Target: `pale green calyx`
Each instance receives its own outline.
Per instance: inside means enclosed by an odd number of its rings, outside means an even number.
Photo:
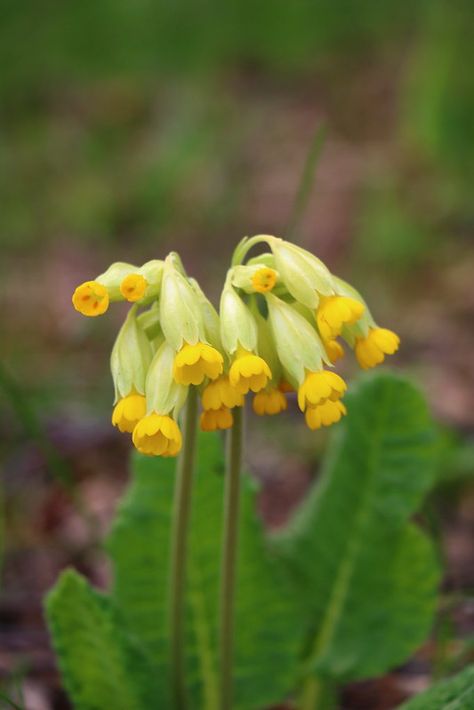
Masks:
[[[289,293],[298,301],[310,308],[315,309],[319,302],[319,295],[330,295],[334,293],[334,286],[332,275],[323,262],[309,252],[286,241],[273,237],[269,243],[275,258],[275,265]]]
[[[188,387],[180,384],[177,384],[173,376],[173,367],[175,356],[175,350],[168,342],[164,341],[158,349],[154,356],[148,369],[146,378],[145,389],[147,408],[147,414],[154,412],[163,415],[167,415],[173,411],[175,416],[177,416],[186,399]]]
[[[258,333],[258,350],[259,356],[263,358],[270,368],[272,375],[271,383],[274,387],[278,385],[283,376],[283,372],[281,363],[279,359],[271,327],[269,320],[264,318],[259,312],[255,312],[255,318],[257,323]]]
[[[160,319],[163,332],[167,340],[177,352],[185,342],[194,345],[199,341],[205,342],[204,325],[200,306],[194,290],[185,276],[176,269],[170,254],[165,261],[160,299]]]
[[[194,278],[189,278],[189,282],[195,293],[199,303],[203,319],[205,336],[208,343],[224,354],[224,350],[222,344],[220,330],[220,321],[219,316],[215,308],[207,298],[197,282]]]
[[[220,307],[221,335],[222,345],[229,354],[233,354],[240,345],[246,350],[255,352],[257,347],[257,328],[254,316],[230,283],[228,277],[221,296]]]
[[[106,271],[95,278],[95,281],[106,287],[110,301],[122,301],[124,298],[121,292],[120,287],[123,280],[132,273],[137,273],[141,270],[137,266],[123,262],[115,262],[110,265]]]
[[[152,348],[144,331],[137,320],[135,308],[131,308],[119,332],[112,350],[110,363],[115,393],[115,402],[134,391],[140,394],[145,394],[145,383],[147,370],[152,357]]]
[[[272,294],[268,294],[266,298],[269,311],[269,318],[277,353],[283,367],[299,385],[303,382],[306,370],[314,372],[322,369],[323,362],[330,364],[321,341],[315,330],[307,320],[291,306]]]

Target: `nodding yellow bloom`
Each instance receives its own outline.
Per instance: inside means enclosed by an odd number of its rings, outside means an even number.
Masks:
[[[97,281],[87,281],[80,285],[76,288],[72,297],[72,302],[75,309],[85,316],[93,317],[101,315],[107,311],[109,304],[109,295],[106,287]]]
[[[244,398],[241,392],[231,386],[228,376],[223,375],[211,382],[204,388],[202,395],[202,405],[205,410],[217,410],[223,407],[232,408],[244,405]]]
[[[360,302],[352,298],[337,295],[333,296],[321,297],[316,316],[318,328],[323,340],[331,340],[340,334],[345,324],[352,324],[359,320],[364,311],[364,305]]]
[[[140,420],[134,428],[132,437],[135,447],[143,454],[159,456],[176,456],[180,451],[182,444],[182,437],[181,432],[175,420],[166,415],[161,415],[154,412],[147,415]]]
[[[260,416],[267,415],[275,415],[287,409],[288,404],[285,396],[280,389],[272,387],[261,391],[254,396],[252,405],[255,413]]]
[[[208,432],[219,430],[223,430],[231,428],[233,424],[233,416],[231,410],[227,407],[224,406],[218,409],[214,409],[204,410],[201,414],[200,423],[201,431]]]
[[[336,401],[340,399],[346,390],[347,386],[343,379],[335,373],[330,371],[322,370],[318,372],[307,372],[304,382],[298,389],[298,405],[303,412],[308,407],[316,407],[327,400]]]
[[[142,395],[136,393],[132,393],[118,401],[114,408],[112,416],[112,424],[118,428],[123,433],[125,432],[132,433],[135,427],[138,423],[146,414],[146,398]]]
[[[265,293],[272,290],[276,283],[277,279],[277,273],[275,270],[268,267],[263,267],[255,272],[252,277],[252,285],[255,291],[261,293]]]
[[[344,357],[345,352],[343,347],[338,341],[334,339],[329,340],[324,342],[325,349],[328,356],[330,360],[333,364],[340,359]]]
[[[399,336],[391,330],[382,328],[371,328],[367,337],[357,339],[355,345],[355,354],[360,365],[364,370],[375,366],[383,362],[387,354],[391,355],[398,350],[400,342]]]
[[[239,347],[237,351],[235,359],[231,366],[229,373],[229,379],[231,386],[235,388],[242,394],[247,394],[249,390],[257,392],[266,387],[268,381],[273,376],[267,363],[260,357],[244,349]]]
[[[328,400],[315,407],[307,407],[305,414],[306,425],[312,430],[314,430],[337,423],[347,412],[345,405],[340,401],[334,401]]]
[[[179,384],[186,385],[200,385],[206,377],[212,380],[216,379],[223,371],[223,357],[215,348],[202,342],[198,342],[195,346],[185,343],[174,359],[173,372],[174,379]]]
[[[148,282],[141,274],[133,273],[126,276],[122,281],[120,285],[120,292],[125,299],[130,302],[136,302],[142,299],[148,287]]]

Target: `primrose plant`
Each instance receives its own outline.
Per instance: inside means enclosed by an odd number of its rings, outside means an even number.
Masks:
[[[241,476],[244,403],[250,393],[256,415],[276,415],[287,409],[289,393],[293,393],[311,431],[334,424],[346,415],[346,384],[332,367],[344,354],[343,340],[364,370],[374,367],[399,348],[398,335],[376,324],[362,296],[311,253],[278,237],[260,235],[240,241],[227,274],[218,313],[175,253],[137,267],[119,262],[75,290],[72,300],[76,310],[87,316],[101,316],[115,300],[132,303],[112,350],[111,367],[116,396],[111,422],[122,432],[130,433],[135,447],[135,481],[120,510],[108,548],[114,565],[115,588],[110,595],[95,593],[75,572],[66,572],[48,597],[47,613],[65,684],[76,707],[90,710],[184,708],[257,710],[292,696],[305,709],[334,707],[338,683],[379,673],[405,658],[426,636],[433,612],[437,577],[431,549],[406,532],[407,520],[430,484],[431,431],[424,401],[408,382],[393,376],[365,380],[349,401],[349,416],[325,474],[326,486],[309,495],[286,529],[268,538],[254,517],[254,490]],[[225,476],[221,476],[219,441],[212,432],[229,429]],[[400,555],[414,553],[421,549],[405,580]],[[153,457],[178,457],[176,476],[169,477],[170,461],[157,464]],[[381,653],[379,633],[393,634],[390,648]],[[363,598],[357,586],[374,578],[375,601],[369,588]],[[381,539],[393,557],[377,563]],[[260,256],[246,258],[257,243],[268,247]],[[404,597],[411,584],[416,586],[413,604]],[[374,649],[368,654],[366,636],[372,633]],[[393,589],[400,585],[400,602]]]

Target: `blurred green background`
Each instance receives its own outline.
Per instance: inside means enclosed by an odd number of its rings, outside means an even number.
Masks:
[[[243,236],[262,232],[286,236],[301,175],[316,129],[324,124],[326,136],[312,191],[293,237],[365,293],[379,322],[401,333],[403,346],[394,363],[418,376],[447,435],[445,498],[454,501],[441,521],[450,530],[442,545],[454,555],[447,582],[461,597],[474,587],[472,547],[465,542],[474,529],[473,459],[474,401],[473,179],[474,175],[474,7],[471,0],[323,0],[195,1],[112,0],[72,2],[2,0],[0,30],[0,263],[2,311],[0,409],[8,538],[3,616],[7,630],[7,652],[0,671],[7,680],[26,652],[38,690],[58,709],[66,701],[48,696],[56,682],[46,647],[39,600],[61,566],[72,559],[100,583],[107,575],[100,556],[58,479],[106,526],[126,478],[124,462],[128,446],[109,426],[112,392],[107,358],[125,310],[118,305],[102,319],[84,319],[71,308],[70,297],[77,284],[102,272],[112,260],[140,263],[177,249],[188,268],[216,302],[234,245]],[[268,521],[277,523],[290,502],[300,497],[325,439],[281,417],[252,427],[249,458],[256,472],[278,492],[261,499]],[[8,633],[27,637],[19,652]],[[37,653],[45,653],[47,672],[38,671]]]

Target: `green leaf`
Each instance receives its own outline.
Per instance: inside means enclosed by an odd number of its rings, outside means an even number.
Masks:
[[[154,677],[142,654],[125,635],[118,625],[109,600],[91,588],[85,579],[72,570],[66,570],[46,599],[46,611],[54,645],[67,692],[78,710],[103,710],[108,707],[117,710],[140,710],[152,706],[152,700],[159,697],[156,687],[150,687],[154,682]]]
[[[137,455],[134,460],[134,482],[121,508],[108,545],[115,566],[114,600],[127,627],[146,650],[155,667],[166,676],[169,641],[166,619],[170,537],[170,520],[174,482],[173,465],[169,460],[160,461]],[[235,672],[236,708],[248,710],[259,708],[281,699],[291,689],[294,679],[297,655],[302,638],[299,612],[292,597],[275,575],[272,561],[266,553],[261,527],[255,516],[254,493],[247,478],[243,482],[236,606],[236,657]],[[223,469],[222,447],[218,437],[207,434],[200,439],[190,536],[187,597],[188,613],[188,658],[187,677],[192,707],[210,710],[217,707],[218,665],[216,657],[219,571],[222,525]]]
[[[364,377],[352,395],[347,397],[348,416],[333,443],[322,477],[300,508],[288,530],[275,538],[275,551],[283,558],[301,604],[308,610],[311,630],[305,652],[307,670],[342,681],[376,675],[401,662],[423,641],[430,627],[435,606],[439,572],[432,546],[422,532],[405,521],[415,510],[433,481],[433,427],[423,398],[406,379],[386,374]]]
[[[418,695],[414,698],[400,706],[399,710],[471,710],[474,706],[474,663],[463,671],[451,679],[445,680],[435,685],[427,691]]]

